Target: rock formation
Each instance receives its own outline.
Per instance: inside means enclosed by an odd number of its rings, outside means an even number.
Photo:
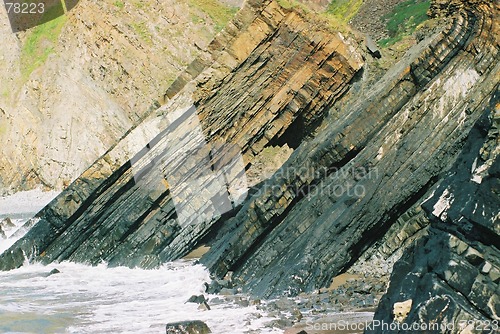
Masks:
[[[290,295],[329,286],[333,277],[347,270],[364,254],[377,254],[383,257],[404,253],[394,267],[390,286],[376,313],[376,320],[409,324],[447,322],[458,326],[466,320],[498,321],[499,243],[498,140],[500,57],[500,3],[483,0],[438,0],[431,7],[432,15],[452,15],[447,25],[409,50],[405,57],[371,88],[363,84],[363,61],[355,43],[331,31],[304,13],[283,8],[271,0],[249,0],[231,23],[172,84],[165,94],[163,106],[150,114],[36,216],[40,220],[25,237],[0,256],[0,269],[18,268],[25,260],[47,262],[67,260],[96,264],[104,260],[113,265],[152,267],[183,256],[204,241],[212,247],[200,260],[219,279],[231,273],[233,282],[256,296],[271,297]],[[243,169],[249,169],[267,147],[293,147],[294,153],[273,175],[247,190]],[[131,159],[120,153],[125,149],[136,153]]]
[[[166,92],[166,104],[150,115],[36,216],[41,220],[9,251],[3,254],[0,265],[4,270],[20,266],[26,257],[34,261],[72,260],[94,264],[106,261],[113,265],[153,267],[188,253],[216,222],[238,208],[244,192],[244,177],[236,168],[243,170],[266,146],[284,143],[296,148],[306,132],[314,129],[325,113],[344,92],[362,66],[361,56],[340,34],[331,32],[296,12],[284,10],[274,1],[256,1],[248,3],[231,24],[209,45],[209,50],[194,61]],[[138,152],[131,160],[121,153],[125,150]],[[234,158],[226,162],[229,153]],[[197,194],[186,197],[189,191]]]
[[[346,269],[374,241],[382,236],[391,224],[426,192],[455,159],[471,127],[482,114],[484,105],[496,89],[498,74],[498,45],[493,37],[497,28],[492,20],[495,8],[486,5],[484,13],[463,11],[444,32],[420,45],[422,51],[413,50],[414,58],[408,57],[379,82],[371,95],[358,103],[354,103],[312,141],[297,150],[278,173],[263,186],[263,191],[249,200],[236,216],[230,221],[224,238],[217,240],[201,261],[221,277],[228,271],[234,271],[250,291],[269,297],[287,291],[292,294],[328,285],[332,277]],[[308,169],[301,168],[306,162]]]
[[[73,181],[148,113],[148,109],[161,99],[162,93],[213,38],[216,24],[207,13],[184,2],[170,0],[162,1],[144,0],[137,2],[106,0],[101,1],[81,0],[68,14],[45,26],[16,34],[12,32],[4,7],[0,11],[0,40],[3,46],[0,52],[0,74],[2,78],[0,85],[0,137],[3,145],[0,149],[0,194],[31,189],[38,186],[61,190]],[[203,23],[193,22],[195,16]]]

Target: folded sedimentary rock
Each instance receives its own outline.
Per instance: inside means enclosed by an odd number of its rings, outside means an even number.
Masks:
[[[345,91],[363,64],[360,54],[343,36],[297,12],[283,9],[274,1],[249,1],[227,28],[210,44],[209,50],[196,59],[166,92],[164,105],[146,118],[37,215],[38,222],[28,234],[0,257],[0,268],[9,269],[21,266],[25,259],[47,263],[66,260],[95,264],[105,261],[112,265],[138,266],[150,268],[188,253],[216,222],[236,209],[245,198],[247,185],[244,170],[264,148],[290,137],[298,147],[303,136],[316,127],[324,114]],[[122,152],[138,152],[133,156],[125,156]],[[293,133],[300,128],[303,134]]]

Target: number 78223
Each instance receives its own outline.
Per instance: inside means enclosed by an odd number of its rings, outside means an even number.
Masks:
[[[21,3],[9,2],[5,2],[6,7],[8,15],[9,14],[40,14],[44,13],[45,9],[45,4],[41,2],[37,3]]]

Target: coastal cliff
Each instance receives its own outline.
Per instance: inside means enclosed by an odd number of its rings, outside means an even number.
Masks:
[[[363,49],[352,39],[330,29],[324,22],[299,9],[285,9],[274,1],[249,0],[222,32],[208,46],[167,89],[160,108],[152,110],[51,203],[36,215],[37,222],[27,235],[0,256],[0,269],[7,270],[21,266],[25,261],[48,263],[65,260],[94,264],[104,261],[111,265],[150,268],[178,259],[204,243],[211,248],[200,260],[217,278],[230,277],[242,290],[258,297],[292,296],[330,286],[333,278],[371,256],[396,259],[389,287],[375,314],[375,320],[408,324],[442,322],[454,323],[456,329],[466,320],[498,321],[500,199],[498,190],[500,42],[500,3],[483,0],[433,0],[429,14],[447,23],[413,46],[384,76],[371,85],[366,84],[369,68]],[[246,177],[244,171],[253,169],[269,149],[292,153],[267,171],[271,177]],[[408,307],[402,316],[394,311],[403,303]]]
[[[185,255],[208,233],[211,227],[239,208],[245,192],[244,186],[228,194],[226,186],[242,180],[239,173],[232,173],[238,162],[244,170],[266,146],[285,145],[288,138],[293,138],[292,147],[299,146],[301,137],[289,131],[312,131],[324,114],[346,90],[362,66],[361,55],[338,33],[332,32],[295,11],[283,9],[274,1],[248,2],[232,22],[187,69],[171,86],[165,96],[165,105],[152,113],[37,215],[38,222],[27,235],[2,256],[1,267],[7,269],[20,266],[25,258],[46,263],[65,260],[95,264],[105,261],[113,265],[139,266],[149,268]],[[202,197],[183,197],[187,180],[196,180],[193,191],[203,193]],[[131,160],[123,154],[125,148],[129,151],[137,150]],[[182,193],[171,194],[173,182]],[[223,166],[216,173],[209,173],[216,165]],[[229,153],[234,155],[229,164],[225,162]]]
[[[227,5],[213,6],[222,13],[214,19],[206,8],[197,6],[195,1],[151,1],[82,0],[66,14],[44,24],[23,32],[13,33],[3,6],[0,12],[0,40],[3,46],[0,52],[0,74],[3,80],[0,84],[0,139],[3,144],[0,150],[0,195],[40,187],[46,190],[63,190],[145,116],[150,108],[156,109],[156,102],[161,100],[163,93],[188,64],[195,59],[238,8]]]

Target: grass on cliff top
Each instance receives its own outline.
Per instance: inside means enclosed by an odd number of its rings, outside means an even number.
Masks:
[[[34,70],[45,63],[49,55],[54,52],[60,34],[63,27],[67,20],[67,16],[54,12],[58,8],[52,7],[43,15],[47,15],[51,20],[43,24],[36,26],[28,31],[21,51],[21,72],[24,79],[28,78]]]
[[[218,32],[224,28],[227,24],[234,16],[239,9],[240,8],[225,5],[221,3],[217,0],[188,0],[189,5],[193,8],[195,8],[207,14],[212,20],[214,22],[216,31]]]
[[[358,12],[364,0],[332,0],[327,9],[323,12],[314,12],[314,17],[322,21],[332,29],[336,31],[345,32],[349,31],[348,23]],[[297,9],[307,14],[311,14],[313,11],[307,5],[296,0],[276,0],[285,9]]]
[[[414,0],[407,0],[395,6],[391,13],[385,16],[384,19],[387,20],[387,27],[390,37],[379,41],[380,46],[387,47],[392,45],[400,41],[404,38],[413,34],[418,25],[419,25],[428,19],[427,12],[430,7],[430,1]]]
[[[357,14],[363,3],[363,0],[332,0],[327,9],[326,14],[333,17],[338,21],[342,23],[346,24]]]

